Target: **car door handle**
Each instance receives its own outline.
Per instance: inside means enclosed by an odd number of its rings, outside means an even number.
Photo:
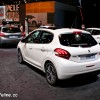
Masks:
[[[33,48],[28,48],[31,50]]]
[[[43,48],[41,48],[41,51],[45,51],[45,49]]]
[[[100,37],[97,37],[97,39],[100,39]]]

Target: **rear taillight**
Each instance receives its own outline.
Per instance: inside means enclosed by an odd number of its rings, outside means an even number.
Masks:
[[[5,34],[4,33],[0,33],[0,37],[5,37]]]
[[[22,36],[24,37],[25,36],[25,32],[22,32]]]
[[[55,55],[66,59],[69,59],[71,55],[70,54],[69,52],[65,50],[60,48],[57,48],[53,51],[55,51]]]

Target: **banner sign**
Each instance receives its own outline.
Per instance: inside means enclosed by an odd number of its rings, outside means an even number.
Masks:
[[[5,19],[5,6],[0,6],[0,19]]]

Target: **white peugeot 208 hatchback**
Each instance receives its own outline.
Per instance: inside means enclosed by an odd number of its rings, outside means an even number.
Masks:
[[[67,79],[72,77],[76,75],[84,74],[93,72],[97,75],[100,69],[100,46],[90,34],[89,32],[83,30],[75,29],[64,28],[58,29],[52,30],[54,29],[46,29],[40,28],[42,29],[37,29],[33,31],[26,37],[20,41],[17,47],[18,55],[18,59],[19,63],[23,63],[24,61],[43,71],[45,73],[47,81],[50,85],[54,85],[56,84],[58,80]]]

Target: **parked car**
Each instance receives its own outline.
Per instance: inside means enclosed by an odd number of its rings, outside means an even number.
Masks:
[[[18,42],[26,35],[23,33],[21,33],[20,28],[16,27],[12,26],[14,27],[10,26],[12,27],[3,26],[0,26],[0,46],[7,44],[18,44]]]
[[[59,81],[57,80],[67,79],[73,77],[73,76],[88,73],[93,72],[97,75],[100,69],[100,46],[91,35],[89,32],[83,30],[75,29],[70,29],[66,28],[58,29],[53,30],[53,29],[38,28],[30,33],[27,37],[23,39],[19,42],[17,47],[18,55],[18,59],[19,63],[23,63],[24,61],[43,71],[45,73],[47,81],[50,85],[57,85],[55,84]]]
[[[42,25],[42,21],[32,15],[26,15],[27,21],[28,19],[29,26],[38,27],[41,25]]]
[[[86,31],[89,31],[94,38],[99,44],[100,42],[100,28],[86,28]]]

